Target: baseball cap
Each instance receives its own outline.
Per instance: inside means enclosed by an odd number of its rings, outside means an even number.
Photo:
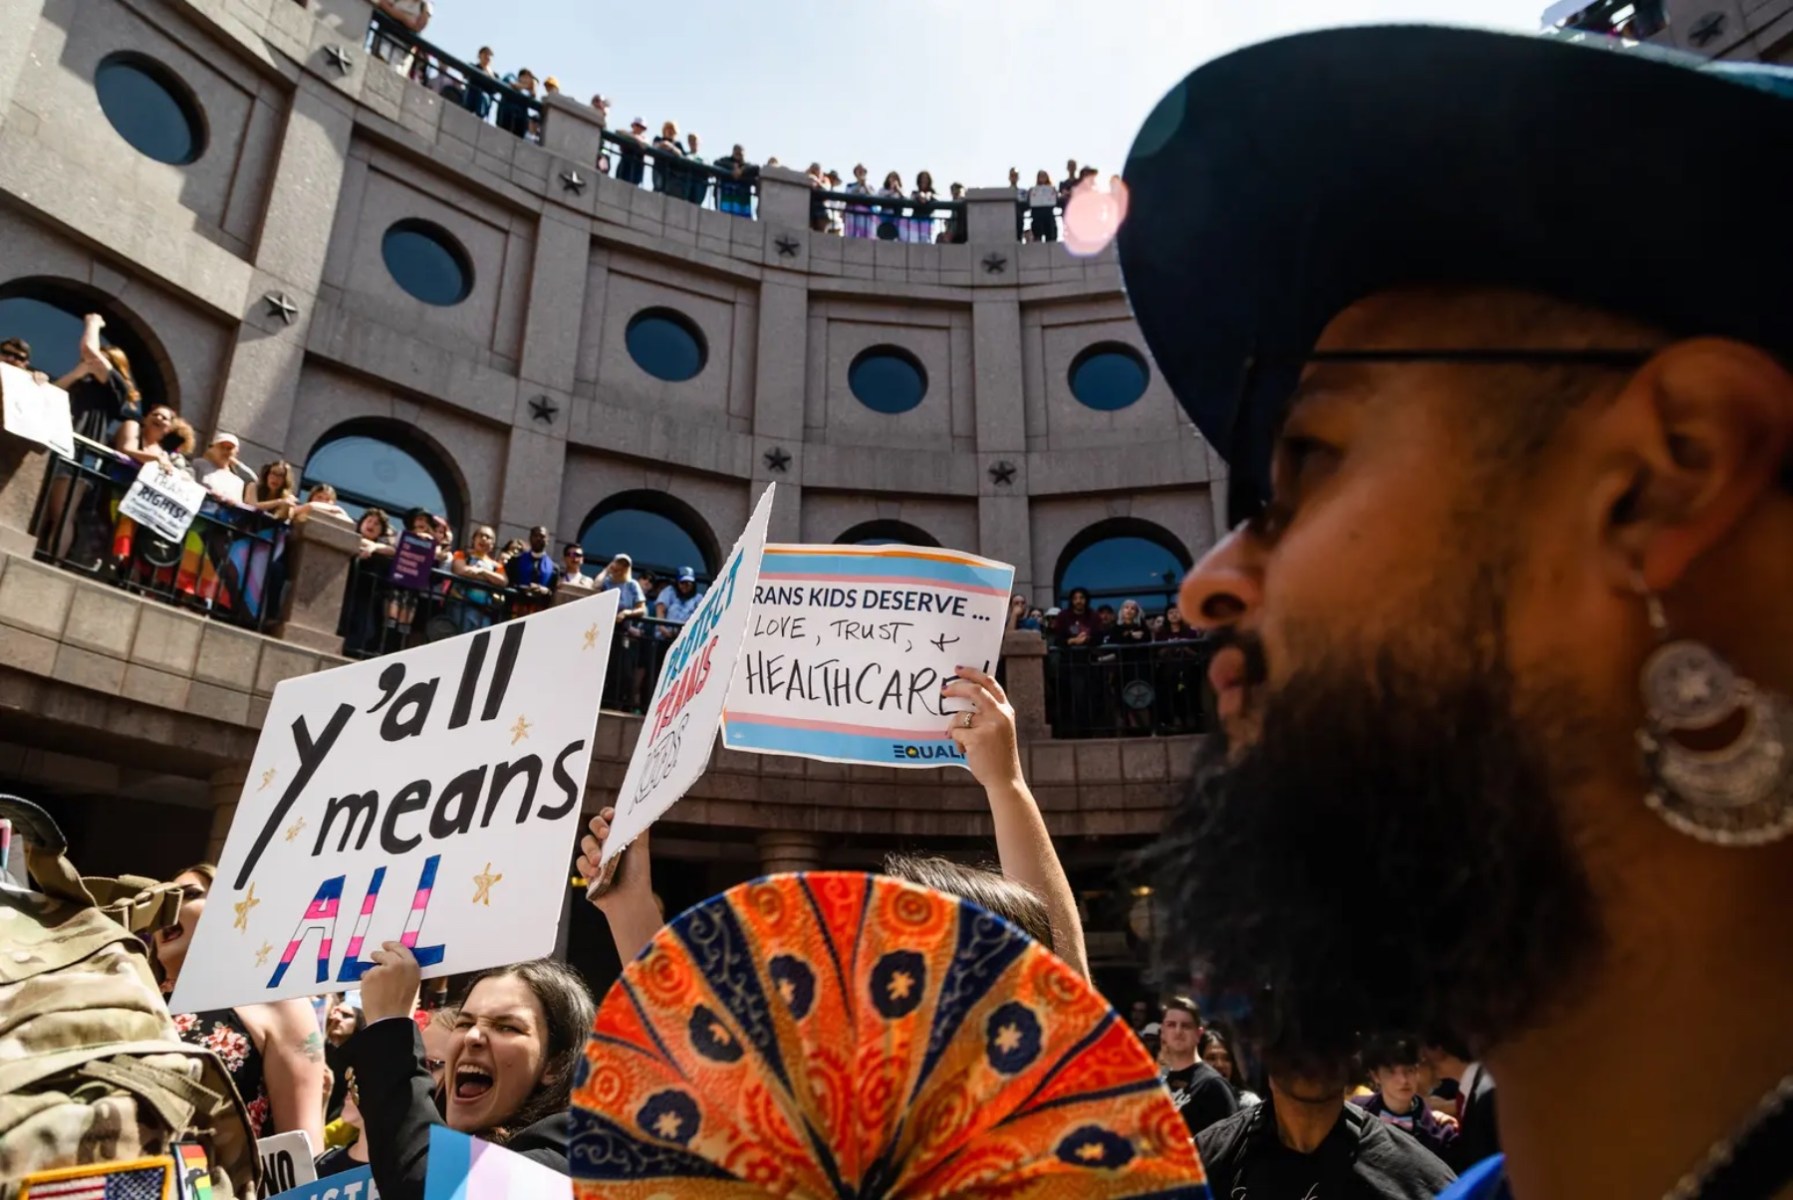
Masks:
[[[632,559],[630,555],[626,553],[618,553],[612,556],[612,561],[618,561],[632,565]]]
[[[221,444],[228,444],[234,448],[240,448],[240,441],[235,434],[219,430],[214,436],[210,444],[214,445]]]
[[[547,86],[558,89],[559,83],[558,78],[551,75],[545,78],[543,82]]]
[[[637,116],[631,119],[631,128],[638,126],[645,128],[647,127],[647,122],[642,118]]]
[[[676,580],[682,582],[688,581],[695,582],[696,576],[694,569],[688,566],[684,566],[679,568],[676,575]]]
[[[1195,69],[1158,104],[1135,138],[1125,170],[1130,208],[1116,240],[1126,292],[1155,364],[1203,436],[1229,465],[1231,507],[1267,498],[1270,455],[1280,414],[1320,333],[1339,312],[1374,292],[1401,286],[1482,285],[1532,291],[1639,319],[1676,333],[1734,337],[1773,352],[1793,351],[1793,308],[1785,272],[1767,269],[1793,235],[1779,212],[1793,185],[1793,159],[1762,151],[1793,136],[1793,71],[1761,65],[1713,62],[1653,47],[1426,26],[1377,26],[1299,34],[1247,47]],[[1688,235],[1659,255],[1666,221]]]

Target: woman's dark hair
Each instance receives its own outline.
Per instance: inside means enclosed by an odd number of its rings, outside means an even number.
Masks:
[[[930,172],[924,170],[918,173],[916,180],[916,184],[917,190],[930,193],[934,192],[934,184]]]
[[[534,993],[545,1015],[543,1071],[540,1079],[519,1108],[499,1127],[480,1132],[480,1136],[500,1144],[534,1123],[568,1109],[576,1071],[595,1018],[596,1006],[583,980],[572,968],[550,958],[474,972],[466,976],[455,1006],[463,1005],[475,986],[484,979],[516,977]]]
[[[1417,1038],[1410,1035],[1398,1034],[1384,1034],[1373,1037],[1367,1041],[1362,1054],[1362,1066],[1365,1071],[1374,1071],[1393,1066],[1410,1066],[1420,1063],[1421,1049]]]
[[[362,516],[361,521],[365,521],[370,515],[378,520],[380,527],[380,537],[390,536],[392,530],[390,517],[384,510],[376,506],[365,509]],[[358,527],[360,522],[356,522]]]
[[[258,482],[258,499],[265,500],[271,498],[262,493],[268,486],[271,475],[278,468],[282,473],[282,498],[291,500],[295,494],[295,474],[292,464],[283,460],[277,460],[266,465],[261,472]]]
[[[406,513],[404,520],[404,532],[411,532],[419,518],[423,518],[434,526],[437,519],[427,510],[420,507],[414,507]]]
[[[993,870],[962,865],[936,856],[919,856],[893,853],[886,856],[883,866],[884,874],[970,901],[1015,925],[1049,950],[1054,947],[1052,930],[1045,904],[1035,892]]]
[[[1207,1027],[1202,1032],[1198,1040],[1197,1057],[1205,1060],[1208,1050],[1216,1045],[1228,1051],[1230,1059],[1233,1052],[1226,1039],[1214,1028]],[[1227,1080],[1237,1091],[1238,1085],[1237,1077],[1240,1072],[1239,1065],[1235,1059]]]
[[[1085,588],[1081,587],[1074,587],[1069,592],[1067,598],[1068,602],[1074,602],[1079,595],[1082,595],[1087,605],[1091,598],[1089,591]]]

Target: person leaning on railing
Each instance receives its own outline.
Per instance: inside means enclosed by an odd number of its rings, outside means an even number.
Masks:
[[[253,483],[245,491],[244,502],[279,519],[288,519],[296,503],[295,487],[296,477],[292,464],[283,460],[277,460],[264,467]]]
[[[475,527],[467,549],[454,554],[449,570],[459,581],[450,590],[449,617],[459,632],[469,632],[490,626],[499,616],[499,598],[492,589],[502,590],[508,586],[508,580],[493,553],[496,542],[495,532],[488,526]]]

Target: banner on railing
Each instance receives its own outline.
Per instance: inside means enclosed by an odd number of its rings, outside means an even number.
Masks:
[[[275,691],[207,902],[212,916],[199,923],[175,989],[173,1012],[205,1011],[353,987],[372,965],[368,956],[386,940],[409,946],[430,978],[547,955],[556,938],[617,611],[616,593],[607,593],[464,636],[282,682]]]
[[[1013,566],[956,551],[900,546],[771,546],[766,547],[747,643],[724,714],[726,747],[750,752],[793,755],[836,762],[905,767],[964,765],[963,755],[948,732],[951,716],[965,706],[940,694],[960,664],[992,672],[1000,651],[1014,575]]]
[[[708,764],[726,700],[747,633],[775,488],[769,483],[725,565],[666,654],[660,676],[616,803],[616,818],[604,847],[603,865],[609,863],[696,782]]]
[[[46,447],[71,460],[75,454],[71,413],[68,395],[64,390],[48,383],[39,383],[30,372],[9,364],[0,364],[0,405],[3,409],[3,424],[6,432]]]
[[[427,590],[432,584],[432,573],[436,564],[437,544],[432,540],[406,531],[399,536],[389,570],[389,580],[396,587],[418,591]]]
[[[208,494],[204,486],[185,474],[171,470],[158,462],[145,463],[119,504],[119,512],[170,542],[181,543]]]

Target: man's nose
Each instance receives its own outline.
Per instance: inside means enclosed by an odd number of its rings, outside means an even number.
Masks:
[[[1259,550],[1255,541],[1245,529],[1238,529],[1227,535],[1196,563],[1182,583],[1179,594],[1179,606],[1186,621],[1200,630],[1210,631],[1242,622],[1262,604]]]

